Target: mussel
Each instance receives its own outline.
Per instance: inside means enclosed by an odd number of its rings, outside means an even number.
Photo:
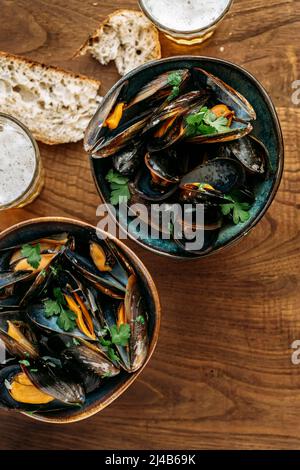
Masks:
[[[53,284],[53,292],[52,297],[43,299],[42,303],[34,304],[30,304],[27,309],[28,316],[33,323],[39,327],[57,333],[64,333],[76,338],[81,338],[93,341],[97,341],[99,332],[101,327],[94,311],[94,306],[90,303],[90,299],[82,284],[68,271],[64,271],[64,273],[59,275]],[[53,306],[53,302],[57,302],[55,306],[56,310],[49,311],[49,307]]]
[[[9,409],[15,409],[23,411],[41,411],[45,410],[58,409],[66,405],[82,405],[85,400],[85,394],[82,386],[74,381],[69,377],[64,377],[63,371],[55,365],[41,360],[38,360],[30,366],[21,365],[21,367],[17,365],[6,367],[0,373],[0,406]]]
[[[78,270],[86,278],[100,291],[112,297],[119,298],[123,298],[125,294],[128,277],[128,271],[130,270],[130,266],[122,256],[118,254],[116,249],[111,247],[113,246],[107,241],[97,242],[92,240],[89,245],[89,256],[82,256],[70,250],[66,250],[64,253],[65,256],[71,264],[72,268]]]
[[[172,77],[176,76],[178,92],[190,77],[190,71],[184,70],[171,71],[161,75],[148,84],[127,103],[126,98],[122,95],[127,86],[126,82],[117,87],[113,93],[105,100],[101,104],[96,114],[90,123],[86,132],[84,145],[86,150],[95,158],[104,158],[115,154],[125,147],[142,131],[151,116],[166,99],[171,96],[173,86]]]
[[[39,354],[36,336],[30,327],[25,321],[21,311],[13,310],[8,310],[0,313],[0,338],[4,344],[7,352],[14,357],[22,359],[28,358],[37,358]]]

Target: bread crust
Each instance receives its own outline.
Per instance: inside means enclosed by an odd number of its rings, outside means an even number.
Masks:
[[[98,42],[103,32],[104,28],[111,20],[115,16],[126,13],[135,14],[142,19],[147,17],[141,12],[136,10],[130,9],[119,9],[108,15],[105,19],[100,25],[88,38],[75,53],[74,57],[85,55],[89,48],[89,47]],[[159,38],[159,33],[156,27],[149,21],[149,26],[151,27],[154,38],[154,53],[156,57],[153,58],[153,60],[162,58],[160,39]]]
[[[30,68],[38,67],[44,70],[57,72],[67,77],[71,77],[77,79],[88,82],[97,86],[99,89],[101,85],[101,81],[91,78],[79,73],[75,73],[71,71],[55,66],[45,64],[41,62],[35,61],[26,57],[16,55],[2,51],[0,51],[0,57],[4,58],[8,60],[13,60],[14,62],[26,64]]]

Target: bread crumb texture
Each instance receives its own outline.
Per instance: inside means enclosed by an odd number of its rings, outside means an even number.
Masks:
[[[101,101],[101,97],[98,94],[100,83],[87,77],[62,70],[55,67],[49,67],[21,57],[0,53],[0,112],[9,114],[17,118],[29,128],[36,139],[49,144],[56,144],[80,141],[83,137],[85,129]]]
[[[117,68],[120,75],[124,75],[135,68],[149,61],[161,58],[161,50],[158,32],[154,25],[141,12],[126,10],[121,10],[110,15],[82,48],[80,52],[82,55],[88,51],[102,64],[105,65],[114,60]]]

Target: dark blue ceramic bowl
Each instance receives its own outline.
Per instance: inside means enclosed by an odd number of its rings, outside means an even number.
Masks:
[[[149,332],[150,342],[148,356],[146,361],[142,368],[136,373],[130,374],[123,371],[117,376],[103,382],[102,387],[87,395],[86,402],[82,408],[78,409],[71,408],[63,411],[56,411],[39,414],[26,414],[33,418],[41,421],[61,424],[79,421],[87,418],[100,411],[110,404],[124,392],[135,380],[142,371],[150,359],[155,349],[159,334],[160,320],[160,304],[157,291],[151,276],[143,264],[133,252],[118,240],[111,236],[109,236],[132,264],[139,278],[141,288],[144,294],[149,318]],[[24,244],[37,239],[59,233],[67,232],[73,235],[82,242],[89,241],[91,234],[95,234],[96,229],[92,226],[81,222],[70,219],[49,217],[50,218],[33,219],[14,226],[6,230],[0,234],[0,249],[21,244]]]
[[[226,226],[221,229],[218,239],[213,250],[204,256],[210,255],[237,242],[255,226],[264,215],[274,198],[280,183],[283,170],[284,156],[283,139],[280,124],[273,103],[262,85],[248,72],[241,67],[224,60],[206,57],[182,56],[154,61],[136,69],[125,76],[110,90],[109,95],[125,80],[129,80],[129,90],[128,94],[133,96],[147,83],[161,73],[179,68],[185,68],[200,67],[220,78],[246,97],[257,113],[257,119],[254,123],[254,129],[252,134],[262,141],[269,151],[271,168],[268,179],[258,184],[255,189],[256,195],[256,201],[251,209],[250,218],[247,222],[234,226]],[[190,253],[186,253],[171,240],[152,239],[144,232],[135,233],[121,216],[120,224],[130,237],[146,248],[156,253],[176,258],[185,259],[193,258]],[[110,190],[105,177],[111,165],[110,158],[105,159],[91,159],[91,165],[94,178],[99,193],[104,202],[109,202]],[[195,258],[202,257],[196,254]]]

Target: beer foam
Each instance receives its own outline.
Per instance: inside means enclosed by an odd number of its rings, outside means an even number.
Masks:
[[[181,31],[190,31],[204,29],[217,20],[225,11],[231,0],[144,0],[144,5],[152,17],[162,25],[172,30]]]
[[[35,149],[29,137],[22,128],[15,123],[5,118],[0,116],[0,206],[9,204],[13,202],[23,195],[30,186],[33,179],[36,167],[36,160]]]

